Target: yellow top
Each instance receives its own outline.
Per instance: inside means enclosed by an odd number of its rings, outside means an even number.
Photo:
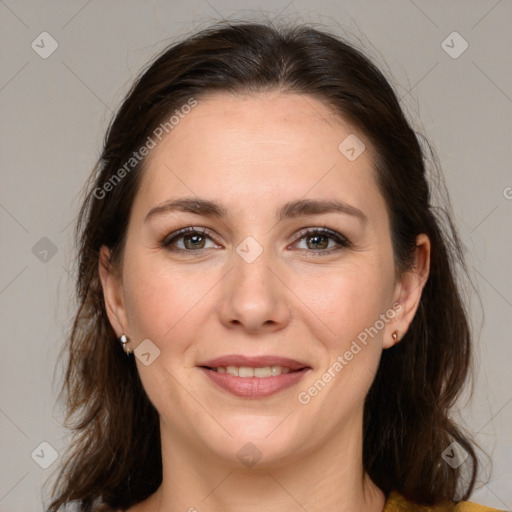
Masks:
[[[391,492],[385,505],[384,512],[494,512],[500,512],[496,509],[469,502],[463,502],[442,504],[431,507],[416,505],[407,500],[399,494],[395,492]]]

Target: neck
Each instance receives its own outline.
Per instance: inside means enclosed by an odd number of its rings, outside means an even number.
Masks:
[[[354,429],[344,429],[352,436],[341,435],[334,437],[310,453],[274,465],[268,464],[263,467],[258,464],[252,468],[245,468],[235,463],[208,457],[174,436],[161,423],[163,478],[160,488],[136,511],[153,512],[220,512],[259,512],[266,509],[275,512],[289,512],[298,510],[344,512],[363,510],[370,512],[383,512],[385,496],[364,471],[362,461],[362,439],[361,428],[357,429],[358,435],[354,435]]]

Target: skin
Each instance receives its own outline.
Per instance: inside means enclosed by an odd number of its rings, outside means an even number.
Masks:
[[[374,378],[382,351],[393,345],[392,331],[404,335],[417,309],[429,269],[430,243],[425,235],[418,236],[415,269],[398,276],[395,271],[386,204],[376,185],[369,142],[318,100],[302,95],[275,91],[244,96],[212,95],[204,99],[151,151],[131,213],[121,269],[110,266],[108,248],[101,249],[100,270],[108,316],[117,335],[127,334],[132,350],[147,338],[160,349],[160,355],[149,367],[135,359],[143,386],[160,415],[164,482],[155,494],[129,511],[290,511],[294,510],[381,511],[386,498],[365,473],[362,466],[362,423],[364,399]],[[229,354],[286,356],[306,363],[312,368],[297,385],[259,400],[236,397],[214,385],[196,366],[201,361]],[[300,404],[296,396],[317,381],[358,336],[398,302],[401,309],[307,405]],[[285,202],[303,198],[339,199],[364,212],[367,222],[343,213],[311,214],[276,222],[276,212]],[[145,218],[149,210],[171,199],[197,196],[222,203],[229,215],[223,220],[177,211]],[[187,254],[177,253],[159,243],[168,235],[187,226],[208,229],[202,252],[192,247]],[[311,238],[296,235],[303,228],[321,228],[325,226],[347,237],[353,245],[331,253],[325,251],[338,245],[333,239],[320,239],[320,250]],[[339,143],[354,132],[368,148],[352,163],[338,149]],[[247,236],[253,237],[264,250],[254,262],[248,264],[235,250]],[[262,456],[252,469],[242,465],[236,454],[250,441]],[[174,245],[186,250],[183,238]]]

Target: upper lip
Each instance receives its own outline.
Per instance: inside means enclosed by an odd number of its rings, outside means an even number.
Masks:
[[[299,370],[303,368],[309,368],[308,365],[296,360],[285,357],[277,356],[265,356],[249,357],[235,354],[233,355],[227,355],[199,363],[198,366],[212,368],[232,366],[239,366],[257,368],[271,366],[279,366],[289,368],[292,370]]]

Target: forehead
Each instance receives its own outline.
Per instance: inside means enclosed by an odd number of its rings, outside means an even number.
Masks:
[[[348,135],[352,131],[348,125],[325,104],[310,96],[275,91],[250,95],[213,94],[199,100],[197,106],[181,118],[155,151],[150,156],[150,160],[156,158],[166,151],[175,151],[185,143],[190,147],[202,147],[208,154],[212,151],[218,156],[228,156],[232,163],[246,163],[252,150],[259,149],[270,156],[259,161],[261,166],[271,164],[271,158],[289,151],[287,160],[291,162],[306,155],[332,150],[333,144],[344,134]],[[189,159],[196,157],[201,159],[205,154],[188,153],[184,151],[178,151]],[[300,148],[300,156],[296,150]]]
[[[211,197],[229,202],[235,200],[267,204],[272,200],[283,202],[287,199],[296,199],[310,193],[316,196],[333,197],[342,195],[342,199],[360,205],[376,199],[377,192],[369,146],[365,140],[366,150],[355,160],[350,162],[340,151],[339,146],[347,137],[355,135],[355,130],[323,102],[310,96],[275,91],[244,96],[217,94],[199,100],[196,106],[180,120],[147,157],[139,195],[149,205],[174,197],[195,195]],[[358,139],[364,140],[362,134],[357,134]]]

